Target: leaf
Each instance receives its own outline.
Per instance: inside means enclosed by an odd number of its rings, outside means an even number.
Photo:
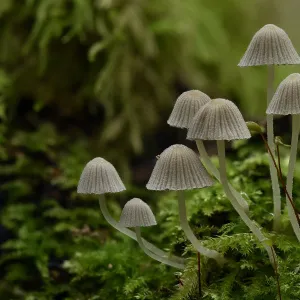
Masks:
[[[88,54],[88,58],[90,62],[94,62],[98,54],[103,51],[109,46],[110,42],[110,40],[109,39],[105,39],[105,40],[95,43],[90,47]]]

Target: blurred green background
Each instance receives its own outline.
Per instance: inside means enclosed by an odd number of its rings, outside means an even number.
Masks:
[[[184,0],[0,0],[0,172],[1,230],[0,291],[1,299],[77,299],[64,296],[71,294],[67,286],[73,277],[61,268],[64,261],[75,255],[74,236],[70,236],[70,231],[89,225],[94,228],[105,227],[101,234],[109,235],[111,231],[100,218],[93,201],[84,201],[76,195],[76,186],[82,169],[89,160],[96,156],[102,156],[113,163],[130,189],[121,198],[122,203],[132,196],[149,197],[142,187],[149,177],[155,156],[168,146],[179,141],[184,143],[184,134],[168,126],[166,122],[174,102],[181,92],[190,89],[199,89],[213,98],[221,97],[233,100],[241,109],[246,119],[263,120],[266,103],[266,67],[240,68],[237,65],[253,35],[259,28],[268,23],[273,23],[284,29],[289,35],[296,49],[300,49],[298,12],[300,4],[298,0]],[[298,66],[276,67],[276,85],[288,74],[299,70]],[[52,291],[55,276],[59,278],[54,287],[62,289],[62,294]],[[90,297],[83,293],[78,299],[104,299]]]

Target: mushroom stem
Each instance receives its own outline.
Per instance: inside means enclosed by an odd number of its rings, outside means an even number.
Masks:
[[[143,239],[141,236],[141,232],[140,227],[135,227],[135,231],[137,239],[137,241],[142,250],[150,257],[155,260],[167,265],[180,269],[184,269],[184,265],[183,263],[175,262],[173,261],[158,255],[150,251],[144,244]]]
[[[212,162],[205,148],[204,144],[202,140],[196,140],[196,144],[203,164],[208,171],[213,174],[213,175],[220,183],[220,174],[218,169],[217,168]],[[244,210],[248,215],[249,211],[249,206],[247,202],[237,190],[229,183],[229,186],[231,191],[234,195],[239,204]]]
[[[282,300],[281,293],[280,282],[280,278],[279,280],[280,276],[278,270],[278,265],[276,261],[276,256],[274,248],[272,248],[272,250],[273,258],[275,262],[274,271],[276,279],[277,285],[277,292],[279,300]]]
[[[273,230],[278,231],[280,227],[281,207],[281,201],[280,188],[276,169],[272,161],[272,159],[269,155],[269,162],[272,185],[273,195],[274,209]],[[267,116],[267,136],[268,144],[271,150],[273,155],[275,155],[274,133],[273,122],[273,115],[269,114]],[[274,65],[268,65],[268,77],[267,100],[268,105],[271,101],[273,96],[274,68],[275,70]]]
[[[107,207],[106,200],[104,195],[100,195],[99,200],[100,209],[106,221],[113,227],[122,233],[133,239],[137,241],[137,237],[135,233],[131,230],[121,226],[118,223],[110,214]],[[144,239],[143,238],[143,242],[147,248],[147,249],[151,251],[157,255],[162,257],[171,260],[180,264],[183,264],[185,260],[182,258],[175,256],[171,256],[167,253],[158,248]]]
[[[184,192],[179,190],[178,192],[177,190],[178,198],[179,211],[180,223],[182,228],[189,241],[190,241],[196,250],[201,254],[210,258],[212,258],[216,260],[220,265],[223,265],[225,261],[223,255],[218,252],[214,250],[211,250],[203,246],[201,243],[194,234],[189,225],[187,218],[185,201]]]
[[[296,162],[298,145],[298,140],[300,129],[300,115],[292,115],[292,133],[291,148],[289,161],[286,186],[287,192],[290,196],[292,201],[293,179]],[[300,230],[298,221],[296,216],[297,212],[298,211],[294,211],[294,209],[287,196],[286,195],[286,200],[288,212],[291,224],[293,228],[294,232],[300,242]]]
[[[225,148],[225,142],[222,140],[217,141],[218,154],[220,165],[220,173],[221,183],[223,187],[224,191],[234,208],[237,212],[241,218],[252,232],[263,245],[267,252],[273,268],[276,264],[274,257],[274,253],[272,251],[272,247],[266,244],[267,238],[263,234],[260,229],[248,216],[241,207],[234,196],[229,186],[226,171]]]

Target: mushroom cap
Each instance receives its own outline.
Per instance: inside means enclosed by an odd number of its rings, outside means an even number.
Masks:
[[[192,119],[196,113],[200,108],[211,100],[209,96],[202,92],[198,90],[191,90],[183,93],[178,97],[176,101],[170,116],[167,122],[170,126],[181,128],[188,128]]]
[[[96,194],[113,193],[120,192],[126,189],[116,170],[112,164],[101,157],[97,157],[88,162],[82,172],[78,185],[77,189],[77,193],[84,194]]]
[[[267,24],[258,31],[254,35],[247,49],[238,66],[242,67],[262,65],[277,65],[300,64],[300,58],[291,41],[286,32],[282,29],[272,24]]]
[[[189,148],[183,145],[176,144],[169,147],[163,151],[156,162],[149,181],[146,186],[148,190],[185,190],[205,187],[213,185],[213,181],[202,164],[197,154]]]
[[[122,211],[120,219],[119,224],[124,227],[145,227],[152,226],[157,224],[156,221],[155,217],[150,207],[144,202],[140,199],[138,198],[134,198],[132,199],[126,203]]]
[[[300,73],[295,73],[290,75],[281,82],[276,91],[267,109],[266,113],[269,114],[285,115],[292,114],[300,114]]]
[[[190,127],[188,131],[187,139],[194,140],[230,140],[247,139],[251,137],[251,135],[241,113],[235,104],[229,100],[218,98],[211,101],[202,107],[197,113],[193,119]]]

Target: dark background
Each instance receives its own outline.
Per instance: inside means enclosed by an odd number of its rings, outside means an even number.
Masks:
[[[183,1],[165,0],[94,0],[22,0],[0,0],[0,166],[1,238],[2,250],[0,284],[1,299],[23,299],[43,283],[49,271],[57,272],[62,278],[70,276],[62,270],[62,262],[73,255],[71,241],[65,245],[66,251],[57,251],[65,233],[75,228],[83,228],[86,223],[95,228],[100,226],[89,201],[85,202],[75,193],[81,170],[92,157],[101,156],[113,163],[128,186],[128,193],[118,199],[123,203],[130,197],[135,195],[151,199],[143,187],[149,177],[156,155],[171,144],[181,142],[193,147],[191,143],[185,142],[185,133],[169,127],[166,122],[176,98],[184,91],[190,89],[199,89],[213,98],[220,97],[232,100],[239,106],[246,120],[255,120],[263,123],[266,106],[266,67],[240,68],[237,65],[253,35],[259,28],[268,23],[274,23],[287,31],[296,49],[300,49],[298,13],[300,6],[299,1],[261,0],[256,1],[226,0],[187,0]],[[297,66],[276,67],[276,85],[290,73],[299,71]],[[277,132],[285,132],[289,125],[288,118],[277,122]],[[57,220],[63,219],[63,210],[73,209],[63,225],[57,229]],[[43,248],[43,235],[55,244]],[[90,213],[74,215],[77,210],[91,209]],[[50,206],[51,212],[45,213]]]

